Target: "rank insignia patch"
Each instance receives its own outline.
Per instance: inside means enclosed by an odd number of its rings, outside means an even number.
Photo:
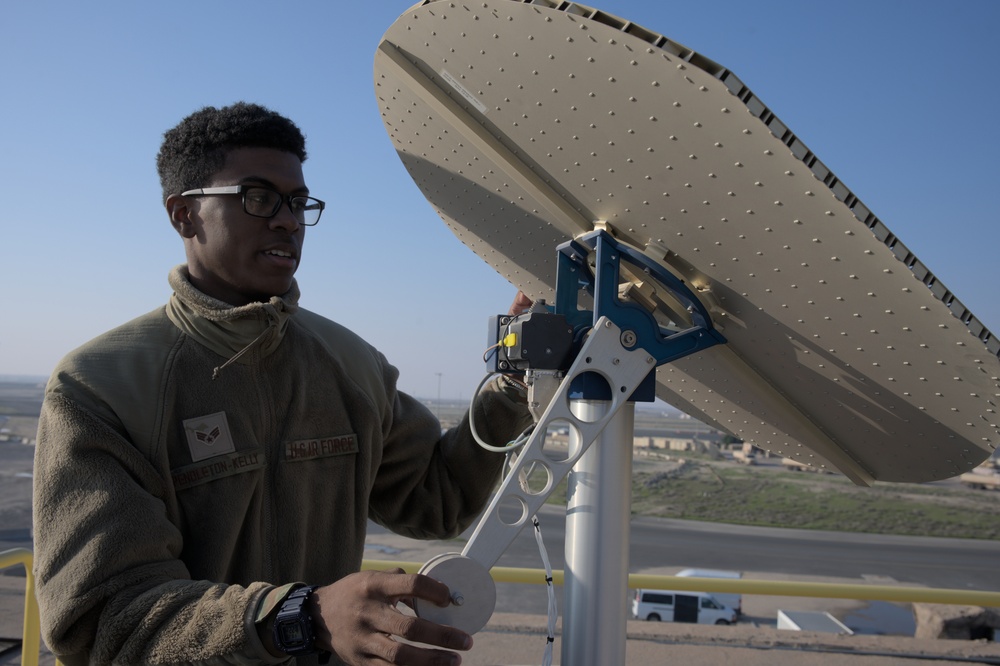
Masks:
[[[219,412],[213,414],[197,417],[183,421],[183,425],[193,463],[210,457],[235,452],[235,445],[231,436],[225,412]]]

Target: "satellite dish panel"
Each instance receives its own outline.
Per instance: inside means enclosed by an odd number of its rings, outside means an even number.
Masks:
[[[658,369],[657,396],[692,416],[765,449],[817,466],[833,466],[859,484],[881,481],[923,482],[955,476],[977,465],[997,447],[999,342],[860,200],[730,70],[661,35],[613,15],[572,2],[428,0],[410,9],[388,29],[375,57],[375,88],[385,127],[412,179],[458,238],[511,283],[535,298],[553,298],[557,245],[601,226],[656,260],[695,289],[728,342]],[[631,293],[666,323],[680,316],[663,290],[632,275]]]

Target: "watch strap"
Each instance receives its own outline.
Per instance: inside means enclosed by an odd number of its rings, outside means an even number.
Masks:
[[[294,586],[282,602],[276,614],[273,627],[275,644],[278,648],[287,654],[297,657],[313,654],[317,654],[319,664],[328,664],[332,653],[317,648],[315,644],[316,636],[315,626],[306,608],[310,594],[320,585],[305,585],[299,584]],[[300,646],[291,647],[283,644],[279,626],[287,613],[298,618],[299,625],[306,642]]]

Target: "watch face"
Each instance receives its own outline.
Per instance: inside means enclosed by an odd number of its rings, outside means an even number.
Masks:
[[[288,647],[294,647],[304,642],[304,635],[301,624],[297,621],[285,624],[281,623],[278,628],[281,633],[282,643]]]

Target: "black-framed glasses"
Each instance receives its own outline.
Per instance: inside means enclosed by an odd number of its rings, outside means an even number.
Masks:
[[[317,225],[326,203],[313,197],[298,195],[283,195],[269,188],[257,185],[237,185],[195,189],[182,192],[180,196],[220,195],[225,194],[241,194],[244,211],[251,216],[266,218],[273,218],[280,210],[282,203],[287,202],[289,209],[300,224],[307,226]]]

